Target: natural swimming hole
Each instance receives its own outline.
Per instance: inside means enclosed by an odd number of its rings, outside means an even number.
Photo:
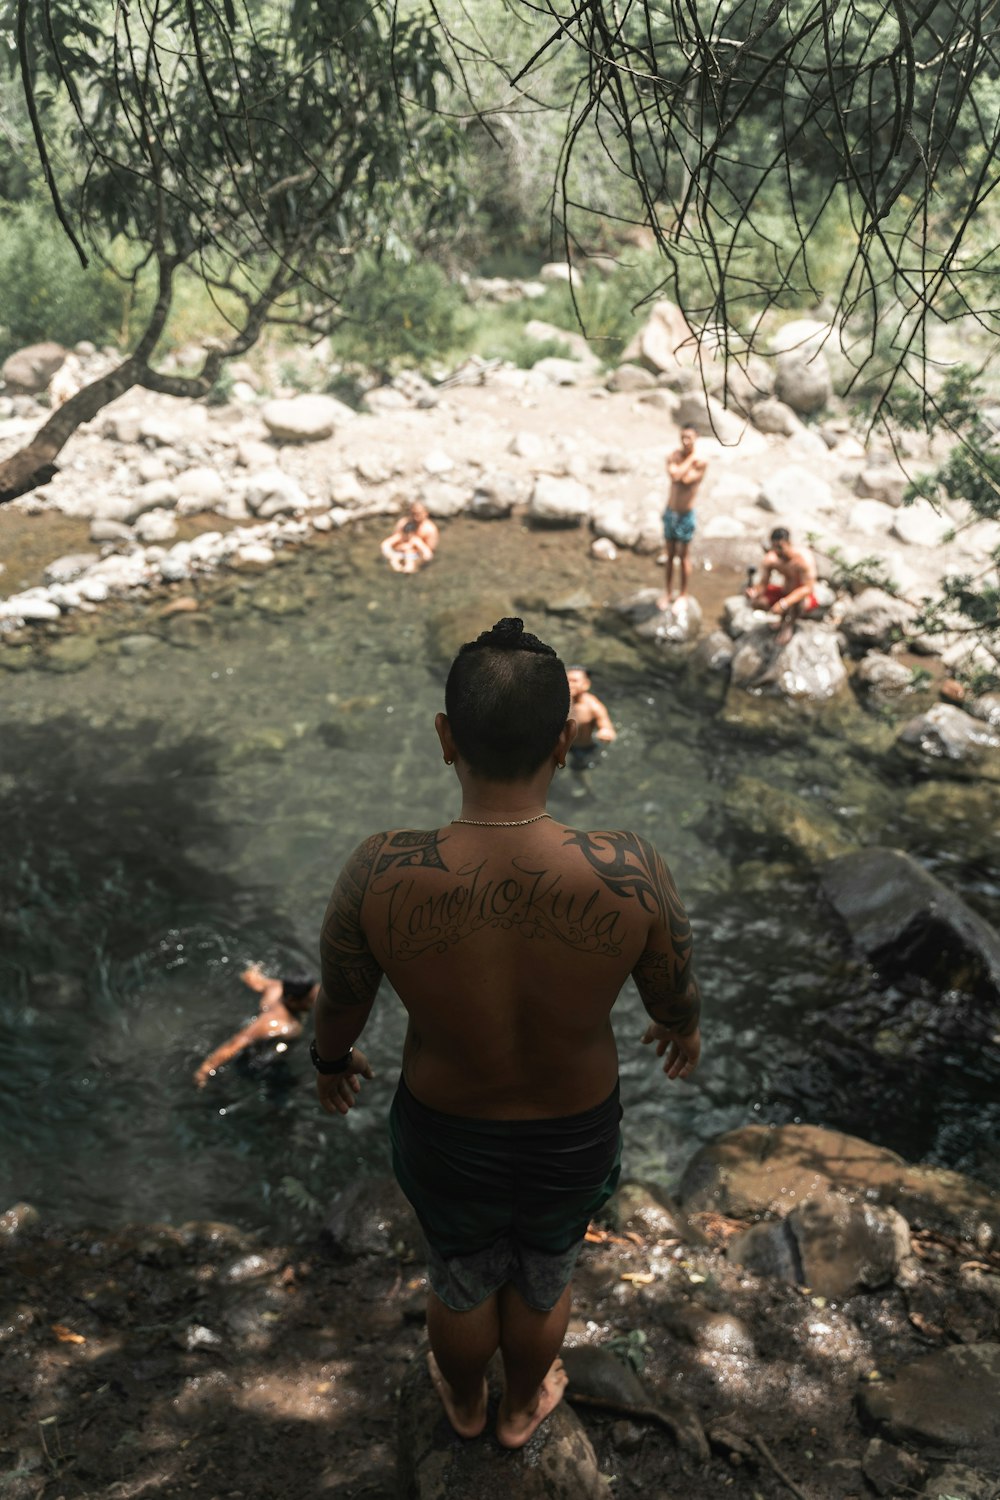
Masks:
[[[230,1065],[202,1092],[191,1081],[199,1060],[255,1009],[237,976],[250,960],[273,972],[315,969],[319,922],[340,862],[366,832],[393,826],[436,827],[458,812],[457,788],[432,735],[447,668],[433,641],[444,610],[486,629],[500,613],[517,612],[568,661],[586,659],[620,736],[593,774],[594,800],[580,802],[557,780],[550,809],[561,822],[640,829],[664,851],[693,918],[706,1006],[704,1061],[690,1084],[668,1084],[639,1040],[645,1019],[630,985],[615,1008],[626,1116],[625,1172],[670,1184],[701,1141],[748,1121],[806,1120],[850,1130],[898,1150],[997,1181],[997,1057],[950,1041],[932,1072],[915,1070],[904,1048],[872,1050],[844,1019],[844,1001],[882,1006],[891,1033],[893,998],[852,958],[806,867],[749,831],[733,789],[753,783],[801,798],[857,840],[911,848],[994,922],[1000,909],[996,880],[972,846],[932,844],[877,755],[815,731],[790,743],[723,734],[710,703],[641,651],[598,611],[557,616],[515,605],[526,576],[537,595],[566,582],[529,532],[470,520],[450,526],[443,560],[417,578],[387,578],[363,533],[331,550],[304,551],[269,576],[217,586],[198,632],[182,647],[156,619],[107,617],[96,661],[71,677],[32,671],[0,681],[0,1035],[6,1080],[0,1107],[1,1206],[23,1197],[62,1222],[223,1219],[250,1226],[312,1226],[336,1191],[359,1174],[388,1170],[385,1118],[398,1070],[405,1017],[386,984],[363,1043],[379,1074],[349,1118],[332,1122],[317,1109],[304,1042],[259,1077]],[[140,651],[119,642],[144,631],[155,639]],[[615,586],[597,565],[593,593]]]

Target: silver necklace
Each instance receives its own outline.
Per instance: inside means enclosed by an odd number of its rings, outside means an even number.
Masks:
[[[520,820],[477,820],[461,818],[451,819],[452,824],[462,824],[480,827],[520,827],[529,825],[542,819],[552,817],[546,811],[526,819]]]

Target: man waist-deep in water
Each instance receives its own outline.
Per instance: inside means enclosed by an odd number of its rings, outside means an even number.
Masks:
[[[355,1043],[368,1019],[382,975],[387,974],[409,1015],[402,1074],[390,1119],[396,1175],[420,1218],[429,1244],[431,1290],[427,1308],[431,1373],[453,1428],[464,1437],[476,1437],[486,1421],[486,1366],[499,1347],[505,1380],[496,1433],[502,1445],[521,1447],[560,1400],[567,1381],[558,1357],[570,1313],[570,1275],[590,1217],[611,1194],[619,1172],[618,1062],[610,1012],[629,973],[652,1020],[642,1041],[655,1044],[668,1078],[688,1078],[700,1057],[699,994],[693,970],[690,924],[666,866],[652,845],[635,832],[570,830],[543,810],[553,772],[564,763],[574,735],[565,668],[550,648],[523,632],[521,620],[504,620],[461,650],[450,671],[436,727],[446,764],[454,764],[463,794],[461,815],[443,829],[377,832],[357,847],[338,878],[324,921],[314,1051],[320,1101],[330,1115],[346,1114],[371,1066]]]

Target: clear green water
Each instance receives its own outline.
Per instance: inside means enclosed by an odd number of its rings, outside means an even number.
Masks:
[[[355,1174],[388,1168],[384,1120],[397,1073],[404,1017],[385,988],[364,1043],[380,1075],[347,1120],[329,1121],[316,1107],[304,1043],[265,1080],[229,1068],[202,1093],[190,1081],[198,1061],[255,1009],[237,974],[251,960],[275,972],[314,969],[318,925],[340,861],[364,833],[391,825],[436,826],[457,812],[456,788],[433,739],[432,720],[442,701],[444,662],[427,651],[429,615],[461,606],[485,629],[532,561],[531,540],[486,529],[474,522],[451,529],[451,565],[414,579],[391,579],[376,570],[370,538],[302,556],[255,583],[230,585],[195,647],[160,644],[135,657],[121,654],[113,635],[144,626],[107,623],[98,660],[76,675],[0,673],[0,1040],[5,1083],[0,1101],[0,1206],[25,1197],[62,1221],[227,1219],[251,1225],[304,1227]],[[876,752],[819,736],[772,744],[723,733],[711,707],[682,701],[674,681],[601,626],[529,614],[529,623],[568,658],[591,662],[621,737],[595,774],[593,803],[572,802],[568,777],[557,781],[551,811],[568,822],[639,827],[665,851],[694,919],[708,1009],[704,1066],[690,1085],[667,1085],[638,1040],[645,1023],[630,987],[616,1009],[626,1111],[626,1170],[671,1182],[700,1142],[746,1121],[802,1119],[837,1126],[997,1181],[999,1052],[949,1031],[931,1063],[890,1014],[878,1051],[845,1001],[875,1004],[869,974],[845,958],[841,938],[806,869],[751,833],[731,802],[735,778],[748,775],[797,795],[857,840],[905,845],[924,855],[987,916],[1000,916],[998,885],[972,835],[947,846],[901,812],[903,798]],[[255,607],[280,595],[307,603],[303,612],[274,616]],[[877,1003],[891,1010],[913,999],[891,992]]]

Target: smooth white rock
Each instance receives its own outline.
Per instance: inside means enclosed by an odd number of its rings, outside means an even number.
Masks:
[[[927,500],[918,499],[911,505],[900,508],[894,515],[892,532],[898,539],[911,546],[936,547],[953,528],[951,520],[937,511]]]

